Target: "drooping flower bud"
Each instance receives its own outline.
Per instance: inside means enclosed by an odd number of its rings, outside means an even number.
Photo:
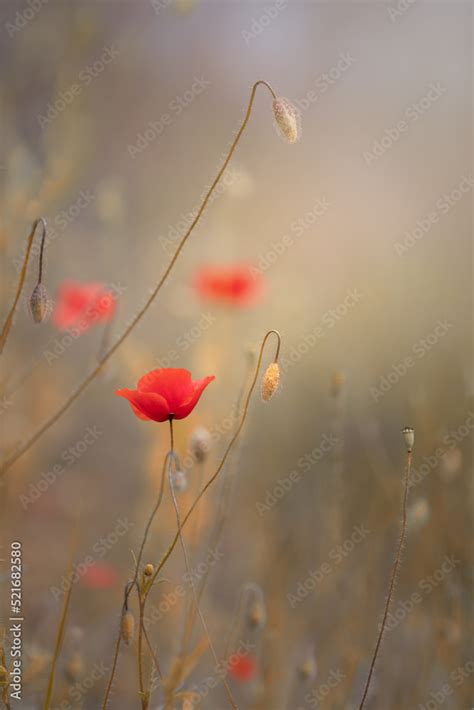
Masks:
[[[268,367],[264,375],[262,382],[261,391],[262,399],[265,401],[269,401],[278,389],[280,381],[280,368],[278,362],[272,362]]]
[[[299,125],[299,115],[296,108],[286,99],[281,97],[276,97],[273,102],[273,109],[275,120],[280,132],[288,142],[293,143],[297,141],[300,135]]]
[[[135,630],[135,619],[131,611],[129,609],[123,613],[121,621],[121,635],[122,639],[127,646],[133,641]]]
[[[402,433],[404,437],[405,444],[407,448],[407,452],[410,453],[412,452],[414,444],[414,440],[415,436],[414,433],[414,429],[411,427],[405,427],[402,431]]]
[[[45,286],[40,281],[34,289],[30,298],[30,308],[34,322],[40,324],[49,316],[51,308],[50,300]]]

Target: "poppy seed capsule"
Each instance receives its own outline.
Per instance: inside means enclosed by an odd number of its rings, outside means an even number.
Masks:
[[[121,625],[121,635],[122,639],[127,646],[133,641],[135,629],[135,620],[133,615],[131,611],[127,610],[122,616]]]
[[[274,99],[273,104],[273,110],[276,123],[281,133],[286,139],[288,142],[293,143],[297,141],[299,137],[298,118],[298,114],[295,108],[287,99],[280,97]]]
[[[410,427],[405,427],[402,431],[402,433],[404,437],[405,444],[407,448],[407,452],[410,453],[412,452],[414,444],[414,429]]]
[[[194,432],[191,439],[191,451],[196,460],[201,463],[204,462],[207,457],[211,443],[211,437],[209,431],[203,427],[199,427]]]
[[[34,322],[39,324],[45,320],[49,314],[50,306],[49,298],[45,287],[42,283],[38,283],[34,289],[30,298],[30,308]]]
[[[152,576],[154,572],[154,568],[152,564],[150,563],[149,563],[145,566],[144,571],[144,575],[150,577]]]
[[[280,368],[278,362],[273,362],[268,367],[265,373],[262,381],[261,394],[264,401],[270,400],[277,390],[280,382]]]

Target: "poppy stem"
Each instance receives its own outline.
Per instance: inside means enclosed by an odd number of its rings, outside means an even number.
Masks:
[[[409,490],[410,474],[412,459],[412,450],[407,451],[407,460],[405,469],[404,492],[402,507],[402,526],[398,545],[393,565],[383,617],[379,632],[368,675],[362,699],[358,710],[363,709],[368,693],[376,661],[379,651],[385,629],[389,611],[393,596],[395,585],[402,559],[403,550],[405,542],[407,522],[407,503]]]
[[[144,305],[118,338],[103,356],[93,371],[80,383],[57,411],[22,445],[8,458],[4,462],[0,470],[0,477],[27,451],[36,443],[39,439],[69,408],[102,370],[103,366],[122,344],[135,327],[141,320],[156,298],[167,279],[191,234],[201,218],[207,206],[216,187],[220,181],[237,147],[250,119],[257,89],[259,85],[266,86],[274,99],[277,95],[265,80],[258,80],[252,87],[245,115],[240,127],[224,161],[215,178],[208,190],[193,220],[183,236],[168,266]],[[2,332],[0,336],[0,355],[4,346],[6,338]],[[26,272],[26,265],[23,270]]]
[[[41,217],[34,221],[29,235],[27,241],[27,246],[13,303],[1,330],[0,337],[0,355],[2,354],[8,338],[13,322],[14,317],[18,302],[20,298],[25,281],[34,238],[38,225],[42,225],[42,238],[39,265],[39,274],[38,283],[41,283],[42,273],[43,253],[46,234],[46,221]]]
[[[279,332],[275,330],[270,330],[265,335],[262,342],[256,367],[254,376],[246,397],[239,424],[226,449],[219,465],[214,473],[198,494],[182,521],[181,525],[164,555],[156,567],[152,580],[154,581],[164,565],[172,553],[179,539],[180,532],[189,519],[201,499],[206,492],[216,479],[222,470],[228,457],[242,430],[246,420],[249,409],[250,401],[257,382],[266,343],[271,334],[275,334],[278,339],[278,345],[275,358],[279,355],[281,336]]]
[[[187,550],[182,532],[181,518],[178,504],[174,490],[173,485],[171,466],[169,466],[169,483],[170,491],[175,511],[179,538],[182,549],[186,572],[190,582],[193,600],[195,606],[203,628],[216,667],[219,667],[219,660],[206,623],[204,616],[200,607],[190,566]],[[236,710],[237,708],[230,689],[225,677],[222,677],[222,681],[231,706]],[[170,418],[170,427],[171,447],[173,447],[173,433],[172,418]]]

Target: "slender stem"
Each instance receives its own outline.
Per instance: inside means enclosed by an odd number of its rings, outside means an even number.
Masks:
[[[251,115],[257,88],[260,84],[268,88],[275,99],[275,93],[267,82],[260,80],[253,85],[245,115],[241,125],[225,159],[215,178],[207,192],[193,220],[183,236],[166,270],[142,308],[125,329],[122,334],[102,357],[95,368],[72,393],[59,409],[21,446],[10,457],[6,459],[0,471],[0,477],[27,451],[36,443],[39,439],[70,407],[94,379],[101,370],[103,366],[123,343],[151,306],[167,279],[188,239],[199,221],[214,191],[229,163],[246,128]],[[0,335],[0,355],[4,344]]]
[[[144,534],[136,561],[134,574],[133,578],[126,588],[124,603],[124,608],[127,609],[129,596],[134,586],[137,586],[139,572],[144,550],[152,523],[163,499],[166,466],[169,456],[169,452],[165,457],[162,471],[161,480],[159,493],[157,501],[151,513],[145,528]],[[110,674],[102,706],[102,710],[106,708],[117,666],[119,652],[121,640],[121,632],[119,627],[119,631],[114,652],[114,657]],[[142,622],[142,616],[139,621]],[[141,629],[142,623],[139,624]]]
[[[72,593],[73,584],[70,580],[70,585],[66,593],[57,634],[53,658],[48,683],[47,691],[45,701],[43,706],[43,710],[49,710],[51,702],[54,684],[57,663],[64,636],[66,621]]]
[[[390,607],[392,601],[394,589],[401,563],[406,533],[407,515],[407,504],[409,488],[410,473],[412,458],[412,453],[410,450],[407,455],[407,460],[405,472],[404,489],[404,493],[402,507],[402,526],[398,545],[391,574],[387,598],[383,618],[371,663],[362,699],[358,710],[362,710],[369,690],[371,680],[386,624]]]
[[[204,616],[200,607],[196,592],[193,578],[190,567],[189,560],[185,543],[184,538],[181,531],[182,529],[178,503],[174,491],[170,465],[169,470],[169,483],[171,496],[175,510],[178,529],[178,533],[183,553],[183,557],[185,562],[186,573],[189,578],[194,602],[196,608],[214,660],[217,668],[219,662]],[[231,706],[236,710],[237,707],[234,700],[229,686],[224,676],[222,680],[224,686]],[[171,448],[173,453],[173,429],[172,420],[170,417],[170,430]]]
[[[41,244],[39,281],[41,280],[43,251],[46,233],[46,221],[41,217],[34,221],[27,242],[27,246],[13,303],[1,330],[0,337],[0,355],[2,354],[8,338],[12,325],[18,302],[20,298],[26,277],[28,265],[32,248],[34,238],[38,225],[41,224],[43,231]]]
[[[164,565],[172,553],[178,541],[180,532],[184,527],[200,500],[216,479],[224,466],[228,456],[239,436],[245,423],[249,408],[250,401],[257,382],[264,350],[267,341],[271,334],[275,334],[278,339],[278,349],[280,344],[281,337],[277,330],[270,330],[266,334],[262,342],[256,367],[255,374],[246,397],[240,422],[225,451],[220,463],[215,472],[211,477],[197,496],[183,519],[179,528],[166,552],[157,566],[152,579],[154,581]]]
[[[40,217],[38,221],[42,223],[43,230],[42,235],[40,250],[39,261],[38,284],[42,282],[43,266],[44,248],[45,244],[46,232],[46,221]]]

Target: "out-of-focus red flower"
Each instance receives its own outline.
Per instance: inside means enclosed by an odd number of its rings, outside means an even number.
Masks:
[[[229,658],[228,663],[228,670],[230,675],[236,680],[242,682],[247,682],[251,680],[255,677],[257,669],[257,664],[254,656],[249,654],[241,654],[237,653]]]
[[[215,377],[209,376],[201,380],[193,381],[190,372],[185,369],[163,368],[154,370],[143,376],[139,381],[136,390],[125,389],[117,390],[116,394],[129,400],[135,414],[141,419],[162,422],[171,419],[183,419],[190,414],[198,402],[202,393],[207,386]]]
[[[200,296],[204,299],[227,305],[242,307],[246,307],[254,305],[261,299],[264,293],[264,280],[262,275],[256,268],[249,264],[237,264],[233,265],[214,265],[204,266],[199,269],[194,280],[195,287]]]
[[[83,586],[96,589],[107,589],[112,587],[118,582],[118,575],[114,566],[106,562],[96,562],[87,566],[83,575],[81,576],[80,581]]]
[[[61,330],[78,329],[82,334],[92,326],[101,322],[106,322],[112,319],[116,310],[116,300],[114,294],[101,283],[83,283],[72,281],[64,281],[58,289],[52,320],[55,326]]]

